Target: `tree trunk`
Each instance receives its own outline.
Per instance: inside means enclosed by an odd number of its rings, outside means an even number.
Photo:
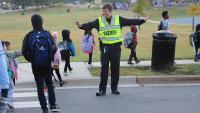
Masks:
[[[140,19],[140,15],[138,13],[138,19]],[[140,25],[138,25],[139,31],[140,29]]]
[[[39,4],[37,2],[37,9],[39,12]]]

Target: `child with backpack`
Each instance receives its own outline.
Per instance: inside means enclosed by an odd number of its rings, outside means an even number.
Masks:
[[[141,61],[139,60],[138,59],[136,53],[136,49],[138,41],[137,43],[137,27],[134,25],[132,25],[131,28],[132,37],[132,41],[128,46],[129,49],[130,47],[131,51],[128,62],[128,64],[133,65],[134,63],[132,61],[133,57],[134,59],[136,64],[137,64]]]
[[[22,56],[22,51],[20,50],[15,52],[11,51],[11,43],[9,41],[5,41],[5,45],[6,47],[5,49],[7,58],[8,70],[8,74],[10,81],[9,89],[8,93],[7,102],[8,110],[12,110],[10,111],[14,110],[13,99],[14,90],[15,78],[17,75],[17,67],[18,65],[16,61],[16,58]]]
[[[14,86],[17,79],[18,81],[18,74],[17,70],[18,66],[18,62],[16,58],[12,59],[11,60],[11,67],[15,76],[13,79],[13,80]],[[11,43],[9,41],[5,41],[5,44],[7,48],[8,52],[9,53],[7,54],[12,53],[11,48]],[[21,53],[19,55],[22,56],[21,49],[19,52]],[[19,57],[20,56],[18,56],[18,57]]]
[[[192,33],[190,37],[191,39],[190,38],[193,48],[194,46],[194,52],[195,56],[194,54],[194,60],[195,62],[199,62],[200,60],[200,53],[199,55],[198,50],[200,47],[200,24],[198,24],[197,26],[196,24],[196,29],[194,33]]]
[[[168,23],[169,18],[168,11],[163,11],[162,14],[163,19],[158,26],[158,31],[163,30],[169,30],[169,21]]]
[[[23,55],[27,61],[31,62],[32,68],[32,69],[37,87],[37,91],[38,97],[43,113],[49,113],[48,106],[46,105],[48,105],[44,92],[44,82],[46,83],[48,90],[49,103],[50,111],[53,112],[60,112],[61,110],[56,103],[56,98],[53,84],[52,77],[52,71],[51,62],[54,61],[54,56],[57,50],[57,47],[54,41],[53,40],[51,33],[48,31],[44,30],[43,25],[43,18],[38,14],[33,14],[31,18],[31,22],[32,24],[33,30],[26,34],[22,44],[22,49]]]
[[[95,48],[94,35],[93,35],[91,30],[88,31],[86,30],[83,37],[82,42],[82,51],[87,54],[89,55],[88,64],[88,68],[91,68],[92,66],[92,58],[93,52]]]
[[[55,69],[55,71],[60,82],[60,86],[63,86],[64,82],[62,79],[59,69],[59,65],[61,64],[61,57],[60,50],[59,47],[54,56],[54,61],[51,63],[52,67],[52,75],[54,76],[53,72]],[[57,46],[58,42],[58,33],[57,32],[53,32],[52,35],[54,40]]]
[[[71,55],[73,58],[75,55],[75,48],[73,43],[70,37],[70,31],[66,29],[65,28],[62,32],[63,42],[60,42],[58,45],[58,46],[61,50],[60,49],[61,53],[61,56],[62,60],[65,60],[64,75],[67,76],[68,74],[67,70],[69,70],[69,72],[72,72],[73,69],[70,64],[70,59]]]

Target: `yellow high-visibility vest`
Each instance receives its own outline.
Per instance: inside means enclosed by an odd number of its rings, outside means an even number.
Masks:
[[[118,15],[116,16],[112,16],[111,22],[110,25],[104,17],[100,17],[98,18],[99,22],[99,34],[100,40],[101,40],[103,44],[113,44],[118,43],[123,41],[123,38],[121,37],[122,35],[122,31],[120,25],[119,17]]]

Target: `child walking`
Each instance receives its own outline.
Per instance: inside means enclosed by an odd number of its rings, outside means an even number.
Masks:
[[[9,41],[5,41],[5,47],[6,45],[5,49],[7,58],[8,69],[8,73],[10,81],[9,89],[7,98],[7,102],[8,110],[12,110],[10,111],[14,110],[13,100],[14,88],[14,81],[12,81],[16,78],[14,77],[17,76],[16,70],[17,68],[17,64],[15,64],[15,59],[18,57],[22,56],[22,51],[20,50],[15,52],[11,51],[11,43]]]
[[[63,60],[65,60],[64,75],[67,76],[68,74],[67,70],[69,70],[69,72],[72,72],[73,69],[70,64],[70,58],[71,56],[75,56],[75,48],[72,41],[70,37],[70,31],[66,29],[65,28],[62,32],[63,42],[62,46],[64,47],[58,47],[61,48],[61,55]]]
[[[93,35],[91,30],[86,31],[88,30],[86,30],[83,37],[82,42],[82,51],[87,54],[89,55],[88,64],[88,66],[89,70],[92,66],[92,60],[93,52],[95,48],[94,35]]]
[[[52,75],[55,75],[53,73],[54,69],[60,82],[60,86],[63,86],[64,82],[62,79],[59,69],[59,66],[61,62],[61,57],[60,50],[58,47],[57,51],[54,56],[54,62],[52,62]],[[58,44],[58,33],[57,32],[53,32],[52,35],[56,45]]]
[[[194,61],[197,62],[199,62],[200,60],[200,55],[198,51],[198,50],[200,47],[200,25],[199,23],[196,27],[196,29],[192,36],[192,41],[195,53],[194,57]]]
[[[130,56],[129,57],[128,64],[133,65],[134,63],[132,61],[133,57],[134,59],[136,64],[140,62],[140,60],[138,60],[136,53],[136,47],[138,42],[137,41],[137,27],[134,25],[131,26],[131,31],[133,34],[132,42],[129,46],[128,48],[132,49],[131,50]]]

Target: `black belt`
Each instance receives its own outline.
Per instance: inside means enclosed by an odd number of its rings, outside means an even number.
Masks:
[[[122,42],[117,42],[119,43],[109,44],[101,44],[104,46],[121,46],[122,44]]]

